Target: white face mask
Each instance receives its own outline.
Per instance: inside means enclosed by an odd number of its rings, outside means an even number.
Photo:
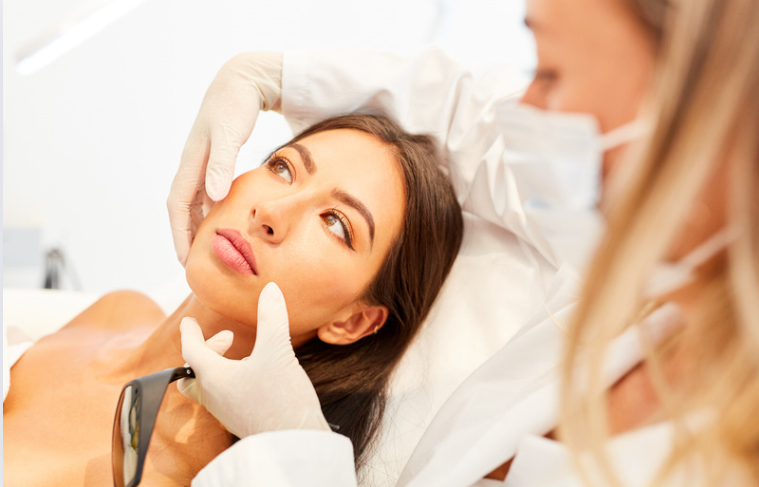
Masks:
[[[506,148],[504,155],[509,160],[512,171],[516,172],[520,163],[530,163],[524,167],[538,170],[534,177],[528,178],[536,184],[522,186],[533,194],[531,202],[534,206],[543,207],[559,206],[564,209],[591,208],[597,204],[600,191],[600,169],[604,153],[623,144],[636,140],[648,132],[649,128],[642,120],[634,120],[601,135],[598,120],[592,114],[559,112],[543,110],[527,105],[512,105],[506,104],[497,111],[497,119]],[[728,245],[734,239],[734,232],[723,229],[695,248],[679,261],[674,263],[661,262],[655,267],[644,292],[645,299],[653,299],[673,291],[691,282],[696,268],[703,264]],[[540,182],[542,187],[535,191]]]
[[[550,191],[541,191],[539,204],[549,206],[554,203],[587,208],[597,205],[600,194],[600,173],[604,152],[641,137],[649,130],[641,120],[634,120],[604,134],[600,133],[599,123],[593,115],[542,110],[528,105],[516,105],[504,104],[498,111],[496,116],[506,149],[505,156],[514,163],[526,163],[543,167],[544,178],[555,184]]]
[[[725,228],[719,231],[692,250],[684,257],[675,263],[665,262],[660,262],[654,268],[644,291],[644,299],[654,299],[672,292],[688,284],[693,280],[695,269],[704,264],[733,241],[736,233]]]

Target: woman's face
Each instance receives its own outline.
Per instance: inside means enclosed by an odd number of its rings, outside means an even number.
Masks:
[[[597,117],[602,132],[607,132],[636,118],[640,104],[650,84],[654,62],[655,46],[650,34],[623,0],[527,0],[526,22],[533,32],[536,42],[538,63],[535,76],[521,102],[548,110],[589,113]],[[605,177],[619,156],[619,148],[606,153],[603,172]]]
[[[186,268],[188,282],[195,295],[205,306],[222,315],[249,326],[255,326],[259,293],[267,283],[274,282],[280,287],[287,302],[294,345],[312,338],[320,327],[334,323],[342,323],[363,312],[367,305],[359,301],[367,287],[377,274],[400,230],[405,208],[404,184],[399,166],[389,146],[373,136],[360,131],[340,129],[317,133],[279,150],[263,165],[238,177],[226,198],[214,206],[199,228],[190,252]]]

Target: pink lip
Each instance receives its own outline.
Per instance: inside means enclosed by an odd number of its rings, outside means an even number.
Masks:
[[[234,270],[243,274],[249,274],[258,275],[255,257],[250,244],[242,235],[239,231],[232,229],[218,229],[212,243],[214,251],[221,260],[229,267]]]

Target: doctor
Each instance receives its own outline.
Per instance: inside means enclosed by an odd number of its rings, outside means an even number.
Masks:
[[[757,305],[759,298],[759,218],[756,132],[759,128],[759,70],[758,5],[754,2],[693,0],[676,4],[653,0],[528,0],[527,20],[536,37],[539,61],[536,76],[520,100],[545,112],[505,106],[509,90],[498,90],[499,76],[470,74],[433,49],[411,59],[342,52],[242,55],[227,63],[210,87],[188,141],[169,203],[178,255],[184,259],[203,192],[203,168],[210,198],[225,196],[237,151],[251,133],[258,109],[280,109],[296,123],[364,107],[388,109],[411,130],[431,131],[443,140],[451,158],[451,174],[468,209],[510,230],[559,264],[579,257],[551,237],[560,222],[538,179],[513,161],[522,156],[560,176],[559,160],[568,161],[574,171],[602,156],[602,202],[610,227],[589,270],[583,297],[566,331],[553,324],[567,317],[538,315],[457,390],[432,423],[403,472],[398,485],[583,485],[593,480],[606,486],[621,476],[629,485],[646,485],[664,471],[668,485],[754,485],[759,479],[759,434],[752,416],[759,407]],[[321,428],[318,403],[286,340],[271,340],[286,322],[280,297],[262,311],[272,314],[249,360],[230,362],[208,348],[191,321],[183,325],[183,352],[200,379],[183,386],[243,440],[212,462],[198,476],[193,485],[356,485],[349,441]],[[638,120],[655,120],[640,146],[624,155],[624,143],[640,133]],[[282,405],[280,417],[256,417],[257,403]],[[526,207],[532,192],[542,195],[551,215]],[[673,305],[641,310],[641,302],[664,294]],[[257,373],[262,364],[278,364],[275,376]],[[569,339],[563,369],[558,367],[566,332]],[[504,154],[494,164],[489,156],[496,147]],[[569,206],[582,215],[586,199]],[[677,261],[678,265],[656,266],[657,260]],[[557,278],[558,292],[567,283]]]

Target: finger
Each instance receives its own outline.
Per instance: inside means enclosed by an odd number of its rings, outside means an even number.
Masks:
[[[181,378],[177,383],[177,389],[186,397],[200,404],[203,404],[203,396],[202,389],[197,379],[191,378]]]
[[[192,232],[186,229],[190,227],[176,228],[172,225],[171,231],[174,245],[178,260],[183,267],[186,265],[192,240]]]
[[[215,351],[207,346],[200,327],[195,319],[186,317],[181,320],[180,327],[182,354],[184,359],[193,369],[197,376],[202,374],[215,366],[218,367],[226,360]]]
[[[203,196],[202,209],[204,218],[208,215],[215,204],[216,202],[207,195],[207,192],[204,192]]]
[[[175,249],[178,259],[185,266],[191,244],[194,237],[194,231],[191,212],[194,198],[203,177],[203,168],[208,158],[210,144],[206,136],[200,135],[200,131],[193,128],[182,153],[179,169],[173,180],[167,202],[167,206]]]
[[[234,335],[231,330],[222,330],[210,338],[205,342],[206,346],[222,357],[231,346],[233,342]],[[203,390],[198,380],[191,378],[183,378],[178,381],[177,387],[179,391],[187,397],[201,404],[205,405],[203,401]],[[186,362],[185,367],[190,365]],[[191,323],[193,326],[197,323]]]
[[[192,219],[189,205],[178,200],[183,197],[177,194],[178,192],[173,186],[167,202],[167,207],[174,246],[178,259],[183,266],[185,265],[193,237],[192,230]]]
[[[258,315],[256,341],[253,353],[260,347],[264,347],[271,351],[276,351],[288,355],[294,355],[290,341],[289,326],[286,304],[282,292],[275,283],[271,282],[264,287],[259,297],[258,306]]]
[[[233,343],[234,335],[231,330],[222,330],[207,340],[206,341],[206,346],[208,347],[222,357],[226,353]]]
[[[237,142],[230,142],[227,137],[220,139],[213,139],[207,168],[205,185],[208,196],[214,201],[218,201],[226,197],[228,193],[232,183],[236,161],[241,145]]]
[[[205,188],[202,184],[197,190],[189,207],[191,229],[194,235],[197,231],[205,217],[203,206],[204,199],[207,198]]]

